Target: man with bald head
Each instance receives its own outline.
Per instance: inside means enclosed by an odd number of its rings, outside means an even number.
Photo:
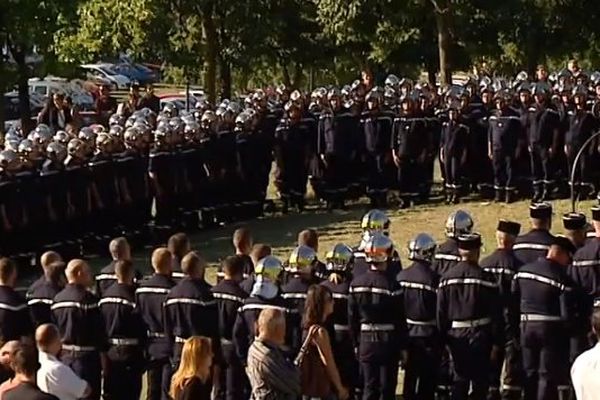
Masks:
[[[32,284],[27,293],[27,302],[32,322],[35,327],[52,321],[51,308],[54,297],[65,287],[65,277],[64,273],[65,265],[60,255],[53,251],[48,251],[43,254],[40,259],[43,271],[43,275],[37,281]]]
[[[89,265],[84,260],[74,259],[69,262],[66,269],[67,285],[54,299],[54,303],[51,308],[55,320],[62,340],[61,360],[72,369],[81,378],[88,382],[92,393],[85,399],[92,399],[96,400],[100,398],[101,367],[105,365],[108,343],[101,314],[98,305],[98,298],[89,289],[93,283],[93,279]]]
[[[154,274],[150,277],[142,281],[136,291],[136,305],[143,319],[148,330],[146,352],[149,358],[148,373],[147,377],[148,381],[148,400],[168,400],[171,372],[169,360],[171,353],[171,346],[167,339],[165,332],[163,317],[163,304],[168,294],[175,283],[172,278],[172,253],[166,248],[162,247],[154,250],[151,261]]]
[[[109,252],[112,259],[111,263],[101,269],[100,273],[95,277],[96,283],[96,293],[100,298],[108,288],[116,282],[117,278],[115,274],[115,264],[120,261],[131,261],[131,251],[129,243],[125,237],[116,237],[109,244]],[[135,278],[139,280],[142,276],[139,272],[135,271]]]

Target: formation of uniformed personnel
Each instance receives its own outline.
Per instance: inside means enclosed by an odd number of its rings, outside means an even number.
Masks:
[[[528,232],[522,235],[518,236],[513,247],[515,255],[522,264],[525,264],[536,261],[539,257],[545,257],[548,250],[554,238],[550,231],[552,224],[552,208],[551,203],[537,203],[531,204],[529,208],[531,224],[532,229]]]

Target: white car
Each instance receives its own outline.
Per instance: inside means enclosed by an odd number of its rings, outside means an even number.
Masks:
[[[127,89],[131,83],[130,79],[123,75],[116,73],[112,68],[112,64],[84,64],[80,67],[86,70],[109,80],[116,85],[117,89]]]

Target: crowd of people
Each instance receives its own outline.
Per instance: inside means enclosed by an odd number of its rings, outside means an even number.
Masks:
[[[597,399],[598,353],[595,336],[600,333],[600,205],[591,209],[591,226],[583,213],[569,213],[562,217],[564,235],[552,235],[552,204],[545,202],[530,205],[531,230],[522,234],[519,222],[499,220],[496,233],[497,249],[480,260],[481,238],[468,211],[452,211],[445,224],[446,241],[438,244],[425,232],[411,239],[406,249],[410,265],[404,264],[389,235],[390,220],[383,211],[371,210],[361,219],[362,237],[355,248],[339,242],[328,251],[323,263],[318,258],[319,240],[317,231],[308,228],[298,234],[298,245],[284,262],[272,255],[270,246],[255,242],[248,228],[238,228],[233,235],[234,254],[222,260],[216,286],[207,283],[205,260],[192,248],[186,233],[171,235],[166,246],[154,249],[151,258],[152,274],[144,277],[132,263],[130,245],[123,236],[111,240],[109,248],[113,260],[94,277],[86,261],[75,258],[65,263],[60,255],[52,250],[41,255],[42,276],[30,286],[25,299],[14,290],[18,270],[10,259],[0,258],[0,362],[4,382],[0,387],[0,399],[100,399],[139,399],[141,394],[143,373],[147,375],[147,400],[264,399],[395,399],[400,367],[404,370],[402,392],[404,399],[560,399],[576,392],[578,400]]]
[[[311,184],[316,197],[332,209],[345,207],[346,201],[367,195],[375,207],[386,207],[391,190],[403,207],[430,197],[436,161],[440,164],[446,201],[457,203],[468,193],[478,192],[482,197],[509,202],[525,196],[537,201],[567,196],[570,183],[579,199],[595,195],[600,182],[598,145],[594,142],[581,153],[573,183],[568,180],[576,155],[596,131],[598,119],[597,95],[600,91],[600,73],[586,74],[573,59],[567,69],[551,74],[541,65],[533,78],[522,72],[511,80],[487,77],[472,78],[462,85],[437,87],[390,75],[377,87],[369,70],[349,86],[316,88],[310,95],[282,86],[270,93],[259,89],[233,100],[224,99],[215,105],[201,98],[188,112],[168,103],[163,109],[151,86],[143,93],[133,84],[128,99],[120,106],[105,87],[95,100],[99,123],[82,127],[73,122],[72,113],[60,92],[53,95],[33,132],[21,132],[17,127],[6,133],[0,155],[0,253],[34,259],[32,253],[41,248],[74,255],[87,247],[92,254],[113,236],[125,233],[128,238],[146,234],[150,223],[153,232],[171,232],[256,217],[263,212],[272,163],[276,162],[275,180],[284,213],[291,207],[304,210],[307,184]]]

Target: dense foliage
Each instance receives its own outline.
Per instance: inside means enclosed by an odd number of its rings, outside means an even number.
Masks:
[[[122,53],[128,53],[135,59],[163,65],[168,78],[179,83],[187,81],[204,85],[211,98],[231,95],[232,91],[242,91],[248,87],[282,82],[290,86],[305,88],[324,83],[346,83],[356,77],[361,68],[369,65],[380,79],[390,71],[415,77],[424,71],[430,80],[449,81],[452,71],[476,69],[513,75],[519,69],[532,70],[536,64],[544,62],[556,67],[575,55],[588,67],[595,65],[600,57],[600,48],[597,43],[600,2],[593,0],[200,0],[41,0],[3,0],[3,11],[0,15],[0,42],[4,52],[0,66],[0,91],[17,83],[21,91],[25,91],[27,77],[42,72],[65,73],[69,65],[118,57]],[[44,57],[38,72],[26,64],[25,56],[34,51]]]

